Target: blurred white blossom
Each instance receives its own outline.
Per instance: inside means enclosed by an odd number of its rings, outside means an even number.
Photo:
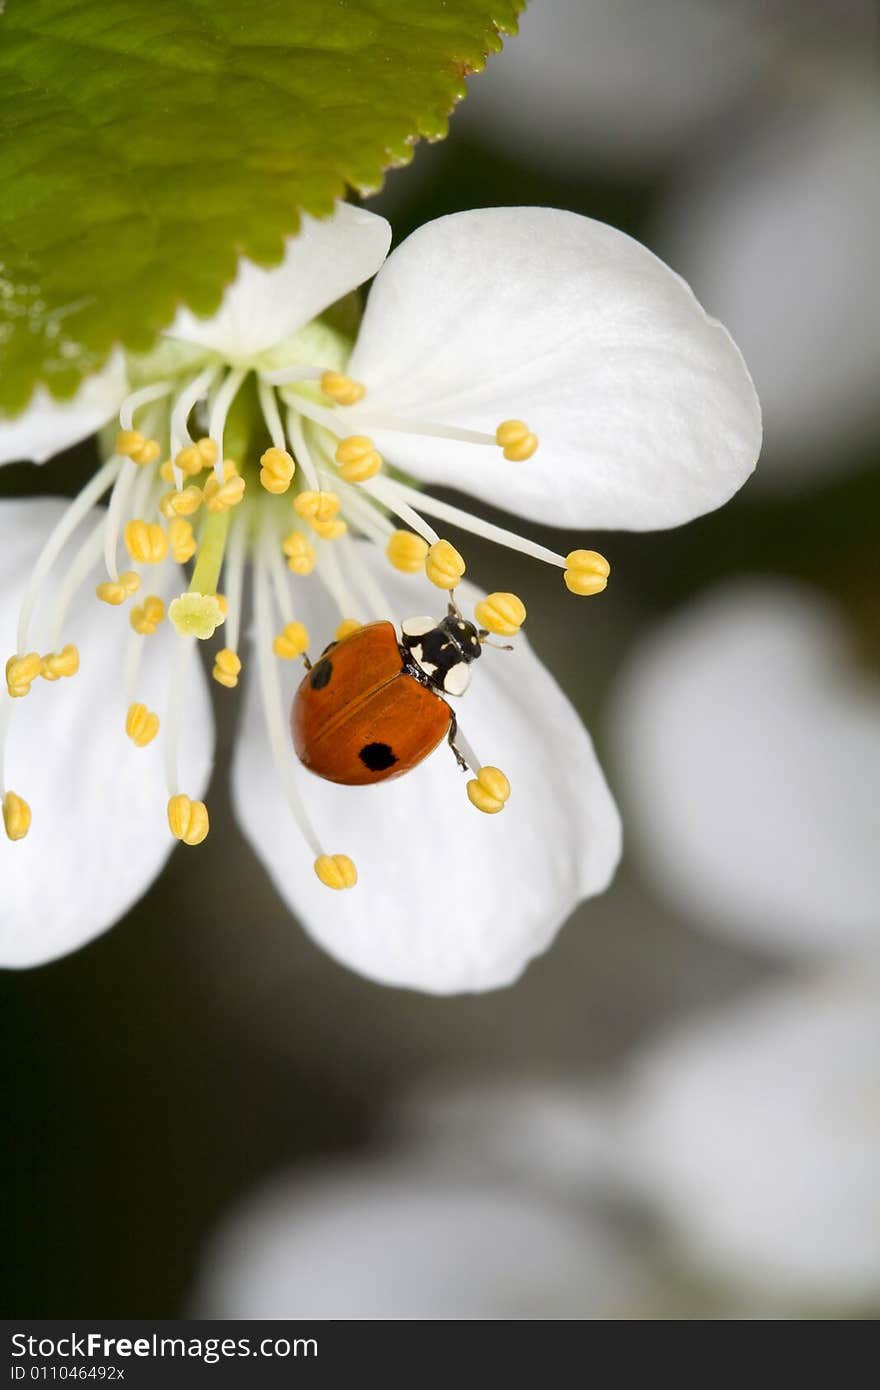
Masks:
[[[736,336],[748,358],[762,402],[770,466],[761,471],[764,485],[796,486],[838,468],[880,421],[876,384],[880,373],[880,159],[880,88],[867,95],[854,95],[844,88],[833,97],[784,109],[753,127],[721,160],[713,153],[688,175],[661,215],[656,242]]]
[[[451,1175],[429,1163],[399,1157],[328,1172],[319,1177],[295,1176],[279,1179],[245,1203],[222,1228],[205,1255],[192,1315],[212,1318],[431,1319],[497,1319],[592,1318],[606,1316],[631,1285],[631,1275],[620,1252],[594,1215],[517,1184]]]
[[[879,949],[880,859],[876,853],[880,834],[880,692],[875,681],[857,671],[844,627],[832,608],[811,591],[778,581],[742,580],[700,599],[659,627],[633,654],[612,701],[614,738],[632,851],[645,875],[667,902],[699,926],[727,932],[766,948],[829,953]]]
[[[880,978],[876,971],[834,975],[769,991],[712,1019],[687,1025],[663,1042],[636,1068],[621,1111],[620,1166],[635,1190],[662,1216],[682,1256],[717,1277],[762,1289],[769,1299],[798,1310],[822,1304],[853,1312],[880,1296],[880,1204],[877,1199],[877,1174],[880,1169]]]

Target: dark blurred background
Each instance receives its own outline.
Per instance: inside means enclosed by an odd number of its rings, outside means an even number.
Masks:
[[[518,1077],[606,1076],[662,1023],[745,992],[754,981],[782,973],[772,947],[759,951],[697,930],[660,905],[629,855],[609,893],[581,907],[548,952],[510,989],[482,996],[441,999],[376,986],[340,968],[312,945],[282,904],[234,823],[226,782],[239,700],[216,699],[220,743],[210,797],[213,830],[194,873],[187,851],[177,851],[155,886],[119,925],[73,956],[43,968],[0,975],[6,1134],[0,1177],[8,1258],[3,1306],[9,1316],[185,1316],[204,1244],[223,1213],[268,1174],[302,1166],[319,1173],[341,1158],[382,1153],[396,1102],[440,1081],[449,1085],[483,1071]],[[676,260],[674,231],[700,178],[743,178],[743,165],[763,151],[766,127],[786,121],[793,156],[803,148],[815,110],[862,86],[872,101],[871,7],[800,5],[709,5],[735,15],[749,41],[728,54],[739,75],[709,111],[699,109],[641,148],[637,133],[660,125],[650,85],[695,83],[686,44],[670,67],[668,27],[681,22],[681,4],[625,4],[626,27],[608,35],[608,5],[588,3],[571,31],[573,6],[533,0],[547,17],[529,13],[508,52],[490,60],[483,103],[457,113],[445,144],[417,149],[412,167],[391,174],[385,192],[370,203],[392,219],[396,241],[438,214],[476,206],[530,203],[563,207],[610,222],[649,244],[688,279],[712,266],[706,246],[699,267]],[[657,621],[727,577],[750,573],[794,577],[830,595],[846,613],[862,665],[876,671],[880,658],[876,611],[880,477],[873,401],[861,419],[821,444],[822,459],[801,480],[795,446],[769,428],[762,469],[774,479],[753,482],[718,512],[672,532],[588,537],[611,558],[613,583],[590,607],[589,641],[575,643],[563,617],[555,574],[523,560],[513,586],[527,598],[532,642],[584,716],[614,790],[616,765],[606,737],[620,666]],[[544,118],[540,83],[554,35],[560,62],[578,65],[584,90],[607,51],[636,84],[618,97],[628,120],[594,98],[580,106],[574,81],[567,124],[590,138],[561,140],[558,108]],[[0,496],[74,492],[94,464],[86,444],[40,470],[20,464],[0,470]],[[534,130],[521,151],[516,128],[498,130],[489,87],[521,43],[520,92]],[[707,308],[726,321],[750,359],[747,327],[732,322],[709,277],[696,287]],[[476,580],[492,572],[478,543],[468,540],[469,565]],[[724,38],[718,35],[712,60],[725,71]],[[538,536],[564,551],[567,544],[548,533]]]

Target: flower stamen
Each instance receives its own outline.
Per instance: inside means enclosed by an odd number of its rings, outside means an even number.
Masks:
[[[510,785],[506,776],[498,768],[490,766],[482,766],[475,777],[466,784],[466,791],[471,804],[485,814],[496,814],[502,810],[510,795]]]
[[[12,791],[7,791],[2,800],[2,813],[5,832],[10,841],[20,840],[26,836],[30,827],[32,818],[30,807],[26,801]]]
[[[124,531],[124,542],[131,558],[136,562],[144,564],[160,564],[166,557],[168,549],[168,541],[166,533],[158,523],[150,523],[141,519],[133,519],[126,524]]]
[[[96,596],[102,601],[112,606],[120,606],[139,589],[141,582],[140,576],[135,571],[127,571],[120,575],[118,581],[103,581],[96,586]]]
[[[261,455],[260,483],[266,491],[274,495],[282,495],[289,489],[295,472],[295,463],[290,454],[284,449],[273,446]]]
[[[195,514],[202,504],[203,498],[202,490],[198,486],[191,485],[179,490],[175,489],[165,494],[160,500],[159,509],[162,515],[169,520],[176,516],[190,516]]]
[[[496,430],[495,441],[502,450],[504,457],[511,461],[524,461],[533,456],[538,447],[538,438],[529,429],[526,423],[520,420],[508,420],[500,424]]]
[[[381,470],[383,461],[369,436],[353,435],[340,440],[336,447],[334,456],[342,478],[351,483],[361,483],[373,477]]]
[[[155,738],[159,730],[160,725],[159,716],[155,713],[150,711],[143,703],[135,702],[130,705],[127,712],[125,726],[126,734],[136,747],[143,748],[150,744]]]
[[[176,518],[170,522],[168,529],[168,539],[172,557],[176,563],[181,565],[187,563],[195,554],[198,548],[191,523],[183,518]]]
[[[575,550],[566,555],[564,581],[569,591],[580,596],[592,595],[601,592],[606,588],[610,569],[608,561],[600,553],[590,550]]]
[[[449,591],[454,589],[464,574],[466,566],[462,556],[448,540],[440,539],[429,548],[425,560],[425,573],[430,582],[442,589]]]
[[[320,388],[323,393],[333,399],[337,405],[348,407],[360,401],[366,395],[366,387],[361,383],[344,374],[337,371],[325,371],[320,378]]]
[[[50,652],[43,656],[41,676],[51,683],[61,678],[69,678],[77,674],[80,664],[78,648],[70,642],[57,652]]]
[[[34,681],[42,674],[42,659],[39,653],[34,651],[22,656],[14,655],[6,661],[5,673],[8,695],[12,699],[22,698],[28,694]]]
[[[526,619],[526,608],[516,594],[505,592],[494,592],[476,604],[474,612],[477,623],[489,632],[506,637],[516,636]]]
[[[218,472],[219,466],[205,484],[202,495],[207,511],[214,513],[222,513],[241,503],[245,492],[245,479],[239,475],[237,465],[233,459],[223,459],[222,472]]]
[[[138,605],[133,608],[130,615],[130,623],[133,631],[142,636],[149,636],[155,633],[159,624],[165,619],[165,606],[163,600],[156,595],[150,595],[145,598],[143,605]]]
[[[293,762],[290,751],[278,671],[273,661],[272,614],[270,582],[266,564],[258,560],[256,567],[255,592],[255,619],[259,680],[265,723],[282,790],[293,818],[315,857],[315,871],[327,886],[342,888],[352,886],[356,879],[354,864],[345,856],[326,856],[306,814],[293,780]],[[344,859],[346,863],[336,866],[340,883],[328,883],[317,867],[326,865],[327,858]],[[269,524],[264,517],[264,553],[269,555],[274,539]],[[324,872],[330,877],[332,872],[324,867]]]
[[[169,798],[167,809],[168,822],[172,835],[181,842],[189,846],[197,846],[205,840],[209,832],[210,825],[207,807],[203,801],[194,801],[184,794],[180,793]]]

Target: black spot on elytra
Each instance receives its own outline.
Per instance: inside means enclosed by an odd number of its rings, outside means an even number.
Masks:
[[[398,760],[389,745],[381,742],[375,742],[366,745],[359,751],[359,757],[368,769],[372,771],[383,771],[394,765]]]
[[[332,676],[333,670],[332,662],[326,657],[318,661],[311,670],[309,678],[311,688],[317,690],[323,689],[329,682]]]

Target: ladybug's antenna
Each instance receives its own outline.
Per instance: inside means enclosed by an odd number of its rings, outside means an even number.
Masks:
[[[454,597],[454,591],[449,591],[448,600],[448,616],[462,620],[463,616]]]
[[[513,651],[514,647],[510,644],[500,644],[489,640],[489,632],[485,629],[479,629],[477,634],[479,642],[483,645],[489,646],[502,651]]]

